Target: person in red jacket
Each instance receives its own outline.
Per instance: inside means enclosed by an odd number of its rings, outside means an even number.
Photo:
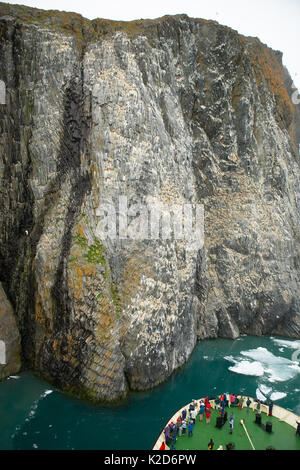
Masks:
[[[160,450],[165,450],[165,444],[163,441],[159,449]]]
[[[206,408],[205,410],[206,420],[207,425],[210,421],[211,411],[211,406],[210,403]]]

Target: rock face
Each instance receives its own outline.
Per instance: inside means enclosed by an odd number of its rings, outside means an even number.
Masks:
[[[20,335],[17,328],[15,318],[12,307],[6,296],[1,283],[0,284],[0,356],[0,381],[12,374],[18,373],[21,368],[21,348]]]
[[[12,304],[21,334],[24,367],[33,367],[37,372],[63,389],[94,400],[113,400],[124,396],[128,389],[146,389],[160,383],[188,359],[198,339],[222,337],[235,338],[242,333],[300,337],[299,283],[299,140],[299,111],[290,98],[293,93],[291,79],[283,67],[281,54],[268,48],[255,38],[247,38],[214,22],[189,18],[185,15],[126,23],[103,20],[88,21],[77,15],[0,4],[0,60],[3,80],[6,85],[6,104],[0,107],[1,132],[0,161],[0,279]],[[109,200],[116,208],[116,215],[124,215],[119,196],[128,200],[128,208],[137,203],[149,208],[154,200],[181,207],[185,204],[205,206],[204,245],[197,250],[186,250],[186,240],[146,237],[101,239],[98,234],[103,223],[98,208]]]

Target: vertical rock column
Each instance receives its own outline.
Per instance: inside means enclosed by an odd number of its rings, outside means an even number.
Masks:
[[[12,374],[18,373],[21,367],[21,350],[20,335],[17,327],[13,310],[11,305],[5,293],[1,283],[0,284],[0,381]]]

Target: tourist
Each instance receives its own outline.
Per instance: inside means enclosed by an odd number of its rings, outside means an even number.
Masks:
[[[210,403],[208,399],[208,397],[206,397],[205,400],[205,408],[209,407],[207,406],[210,405]]]
[[[178,434],[181,438],[183,429],[182,426],[182,421],[180,421],[178,425]]]
[[[247,407],[247,411],[248,413],[250,408],[251,402],[251,401],[249,397],[248,398],[246,402]]]
[[[207,406],[205,410],[206,420],[206,424],[209,424],[210,422],[211,410],[211,406],[209,406],[211,405]]]
[[[220,399],[220,406],[221,408],[225,408],[226,404],[226,402],[224,396],[221,396]]]
[[[235,394],[231,394],[230,397],[231,406],[234,406],[235,404],[235,397],[236,399]]]
[[[213,450],[214,444],[214,442],[212,438],[211,438],[208,444],[208,450]]]
[[[171,433],[171,437],[174,439],[175,438],[176,440],[177,432],[177,426],[178,425],[174,424],[173,425],[170,435]]]
[[[268,415],[271,416],[272,416],[273,404],[272,400],[269,405],[269,410]]]
[[[300,422],[298,422],[296,421],[297,424],[296,435],[300,436]]]
[[[229,406],[230,408],[230,397],[228,392],[226,392],[225,395],[225,403],[227,407]]]
[[[225,409],[226,408],[222,407],[220,409],[220,416],[222,419],[222,424],[224,424],[225,413]]]
[[[203,419],[203,417],[205,409],[205,405],[203,401],[201,399],[200,403],[199,416],[201,422]]]
[[[230,434],[232,434],[234,422],[234,415],[235,414],[231,413],[229,421],[230,430]]]
[[[261,404],[260,400],[257,400],[257,405],[256,410],[258,414],[260,413],[261,405]]]
[[[192,422],[190,422],[188,426],[188,437],[191,437],[193,435],[194,423]]]
[[[172,421],[169,425],[169,432],[168,439],[166,439],[166,444],[169,445],[169,443],[172,439],[173,435],[173,423]]]
[[[182,434],[185,434],[186,432],[187,425],[187,421],[185,418],[182,423]]]
[[[215,398],[215,408],[218,409],[220,408],[220,400],[218,396]]]
[[[177,434],[179,434],[179,429],[182,423],[182,419],[180,415],[177,419],[176,423],[177,427]]]
[[[239,409],[242,409],[243,405],[243,402],[244,400],[242,396],[240,396],[239,401]]]
[[[164,442],[163,441],[159,449],[160,450],[165,450],[166,447]]]
[[[182,420],[185,420],[186,419],[187,411],[185,408],[182,412]]]
[[[190,415],[191,421],[192,419],[194,423],[195,423],[197,412],[196,408],[195,410],[194,408],[193,410],[191,410]]]
[[[166,426],[164,430],[166,444],[167,442],[167,445],[170,439],[170,427],[168,426]]]

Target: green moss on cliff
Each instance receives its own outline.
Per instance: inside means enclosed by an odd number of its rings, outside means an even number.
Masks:
[[[98,239],[96,239],[94,244],[88,246],[88,251],[82,255],[87,259],[89,263],[98,264],[102,264],[100,265],[105,266],[106,262],[105,255],[105,249],[104,247]]]

